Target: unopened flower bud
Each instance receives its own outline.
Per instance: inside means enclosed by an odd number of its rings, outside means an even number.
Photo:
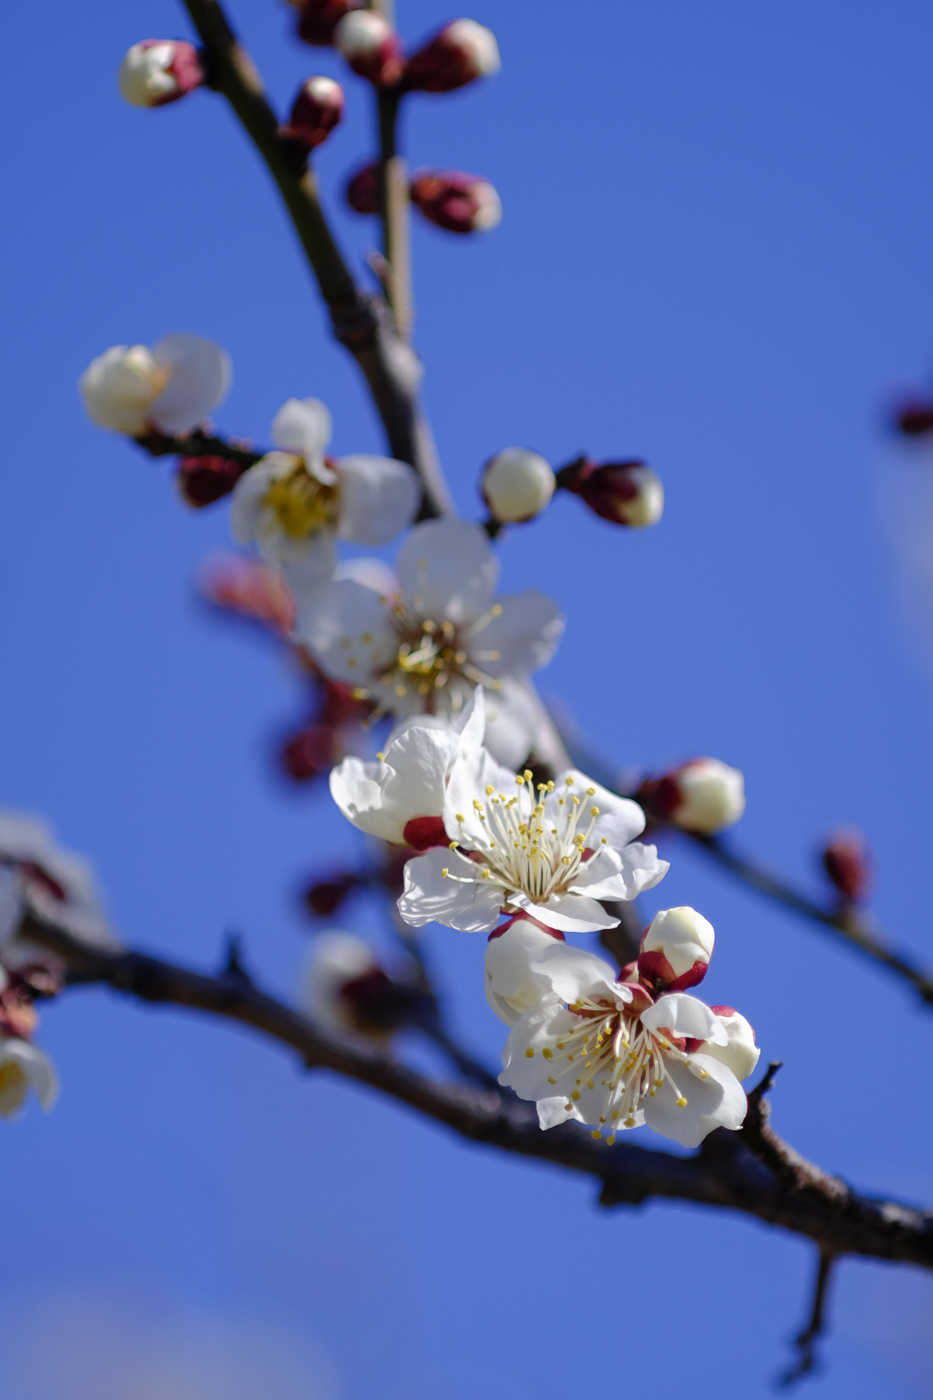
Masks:
[[[345,197],[350,207],[357,213],[371,215],[380,214],[383,197],[383,180],[381,166],[377,163],[370,163],[357,171],[349,180],[345,188]]]
[[[280,754],[281,763],[286,774],[296,782],[307,782],[323,770],[328,770],[343,757],[343,749],[336,730],[330,724],[314,723],[299,731],[283,744]]]
[[[438,93],[454,90],[480,77],[493,75],[499,71],[501,63],[497,42],[491,30],[470,19],[459,19],[445,25],[432,40],[409,59],[405,75],[406,88]]]
[[[657,524],[663,512],[664,499],[663,485],[655,473],[641,461],[631,461],[599,464],[588,461],[583,461],[562,472],[558,479],[560,485],[580,496],[597,515],[614,523],[636,528]]]
[[[305,152],[309,152],[324,142],[330,133],[341,121],[344,109],[344,93],[341,85],[329,77],[317,76],[306,80],[293,105],[288,124],[280,128],[280,135],[292,141]]]
[[[912,438],[923,437],[933,433],[933,402],[927,399],[914,398],[906,401],[897,407],[893,414],[894,425],[902,435]]]
[[[231,493],[246,468],[239,463],[220,456],[207,455],[180,458],[176,481],[178,490],[183,500],[192,507],[199,508],[209,505]]]
[[[682,991],[699,983],[705,976],[714,947],[715,937],[713,928],[705,918],[690,907],[683,906],[659,912],[643,936],[638,961],[639,974],[650,983],[661,983],[667,991]]]
[[[415,171],[411,186],[411,199],[427,220],[448,231],[464,234],[493,229],[502,219],[502,206],[498,193],[490,183],[476,176],[454,171],[423,171]]]
[[[873,879],[873,863],[871,850],[864,835],[855,829],[846,829],[834,834],[821,853],[825,871],[832,883],[848,903],[856,903],[862,901],[870,890]]]
[[[135,44],[128,50],[121,64],[118,75],[119,91],[126,101],[139,107],[158,107],[177,100],[204,83],[204,74],[196,48],[186,41],[147,40]]]
[[[317,881],[310,885],[304,893],[303,900],[309,912],[316,918],[330,917],[341,906],[352,889],[360,883],[357,876],[349,872],[334,874],[329,880]]]
[[[339,1033],[351,1032],[384,1039],[408,1019],[413,1005],[412,990],[394,981],[378,965],[369,944],[352,934],[333,929],[316,937],[306,973],[304,1002],[309,1015],[319,1024]]]
[[[659,816],[685,830],[712,835],[734,824],[745,811],[744,775],[741,771],[712,758],[699,758],[681,766],[650,786],[649,806]]]
[[[152,433],[183,434],[198,426],[222,400],[229,386],[231,371],[228,356],[216,343],[187,333],[174,333],[161,338],[152,349],[142,345],[112,347],[93,360],[80,378],[79,385],[86,410],[93,423],[134,437]]]
[[[354,10],[346,14],[339,22],[334,30],[333,41],[352,69],[378,87],[390,87],[398,83],[405,69],[405,59],[400,38],[385,18],[372,10]]]
[[[760,1057],[760,1051],[755,1042],[754,1030],[745,1017],[731,1007],[716,1005],[710,1008],[722,1021],[729,1038],[727,1046],[716,1045],[713,1041],[701,1042],[700,1052],[721,1062],[731,1070],[739,1081],[746,1079],[754,1070]]]
[[[493,518],[500,522],[520,522],[532,519],[548,505],[556,485],[555,473],[545,459],[532,451],[520,448],[509,448],[498,453],[489,460],[484,469],[481,484],[482,494]]]
[[[333,44],[335,28],[339,22],[356,4],[349,0],[289,0],[301,11],[297,28],[298,36],[306,43],[317,46],[329,46]]]

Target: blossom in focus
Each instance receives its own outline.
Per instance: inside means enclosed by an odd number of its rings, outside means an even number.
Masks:
[[[418,715],[402,721],[392,732],[377,762],[348,757],[330,772],[330,793],[345,817],[361,831],[385,841],[422,851],[440,843],[446,848],[448,840],[443,821],[447,782],[451,769],[463,750],[481,744],[485,723],[483,690],[478,687],[466,708],[448,723],[436,716]]]
[[[418,525],[402,546],[397,559],[398,589],[391,597],[354,579],[343,579],[316,589],[308,598],[298,597],[298,618],[295,635],[326,674],[357,687],[357,694],[400,718],[425,712],[454,717],[464,709],[478,683],[493,691],[499,729],[511,728],[519,747],[521,733],[530,734],[535,715],[519,683],[551,658],[564,625],[556,604],[535,589],[497,599],[494,595],[500,565],[481,527],[461,520],[436,520]]]
[[[500,70],[501,61],[497,43],[492,31],[470,19],[458,19],[445,25],[434,38],[409,58],[404,80],[406,88],[438,93],[454,90],[481,77],[494,75]]]
[[[204,76],[197,50],[186,41],[146,40],[134,44],[126,53],[118,73],[118,84],[121,95],[131,104],[142,107],[158,107],[179,99],[202,84]]]
[[[369,945],[355,935],[339,930],[330,930],[315,937],[305,974],[303,1003],[309,1017],[323,1028],[340,1035],[353,1034],[384,1040],[408,1018],[412,1000],[409,988],[393,981],[378,964]]]
[[[745,1017],[731,1007],[723,1005],[715,1005],[710,1008],[719,1018],[727,1033],[728,1041],[726,1045],[707,1042],[703,1052],[726,1065],[741,1082],[755,1070],[760,1057],[760,1051],[756,1044],[754,1030]]]
[[[822,854],[823,867],[829,879],[848,904],[857,903],[863,900],[871,889],[873,878],[873,859],[871,849],[863,833],[853,828],[837,831],[825,845]]]
[[[169,435],[184,434],[199,426],[226,396],[232,375],[229,358],[223,349],[209,340],[183,332],[165,336],[150,349],[142,345],[112,347],[94,360],[80,378],[80,390],[88,416],[98,425],[135,437],[155,430]]]
[[[618,982],[610,965],[589,952],[554,943],[530,965],[541,992],[540,1001],[518,1018],[505,1045],[500,1081],[524,1099],[536,1101],[542,1129],[572,1119],[591,1125],[593,1137],[613,1143],[617,1132],[644,1124],[689,1148],[697,1146],[716,1127],[739,1128],[748,1106],[737,1075],[723,1057],[729,1050],[729,1034],[721,1018],[698,999],[682,992],[666,993],[656,999],[639,983]],[[732,1061],[744,1067],[737,1055]]]
[[[542,995],[540,979],[532,971],[532,965],[545,950],[557,941],[563,941],[563,933],[547,927],[529,915],[521,912],[489,934],[485,958],[485,990],[488,1003],[497,1016],[509,1026],[515,1025],[524,1013],[538,1005]]]
[[[683,906],[661,911],[655,917],[642,938],[637,965],[639,977],[648,986],[674,992],[684,991],[702,981],[706,974],[714,947],[715,937],[713,927],[705,918],[690,907]]]
[[[556,477],[548,462],[538,454],[523,448],[508,448],[498,453],[487,462],[481,479],[481,492],[493,519],[502,523],[527,521],[535,517],[548,505],[556,485]]]
[[[33,1090],[42,1108],[47,1111],[52,1108],[58,1093],[58,1081],[50,1060],[42,1051],[25,1040],[17,1037],[0,1037],[0,1117],[9,1118],[15,1116],[22,1105],[29,1090]]]
[[[498,225],[502,217],[501,199],[493,185],[480,177],[456,171],[419,170],[414,173],[411,184],[411,199],[425,219],[448,231],[463,234],[490,230]]]
[[[562,487],[580,496],[594,513],[613,523],[635,528],[653,525],[660,521],[664,505],[664,488],[658,476],[644,463],[636,460],[601,464],[583,459],[560,472],[558,482]]]
[[[421,491],[411,466],[385,457],[362,454],[327,460],[323,453],[331,438],[331,415],[322,401],[311,398],[304,400],[290,399],[278,412],[272,424],[272,439],[284,450],[271,452],[244,473],[233,492],[231,520],[234,537],[243,543],[255,540],[266,561],[285,567],[293,584],[312,584],[332,577],[336,563],[335,537],[370,546],[385,544],[413,519]]]
[[[659,779],[646,782],[643,791],[651,812],[685,830],[712,835],[732,825],[739,820],[745,809],[744,775],[741,771],[713,758],[702,757],[682,765]]]
[[[309,152],[324,142],[332,131],[341,121],[344,109],[344,92],[340,85],[329,77],[318,76],[307,79],[300,90],[291,110],[288,124],[280,128],[280,134],[298,144],[305,152]]]
[[[551,929],[582,932],[616,926],[620,920],[607,912],[599,900],[628,900],[659,883],[669,866],[658,858],[656,848],[635,841],[646,823],[641,807],[602,788],[574,769],[560,775],[557,781],[534,784],[530,770],[517,775],[500,766],[483,746],[470,747],[455,761],[448,779],[443,816],[450,849],[434,849],[406,863],[404,891],[398,905],[402,918],[415,927],[434,921],[465,931],[492,931],[502,914],[528,913]]]
[[[400,38],[385,18],[371,9],[350,10],[336,25],[333,35],[333,42],[355,72],[368,79],[377,87],[389,87],[399,82],[405,69],[405,59]]]

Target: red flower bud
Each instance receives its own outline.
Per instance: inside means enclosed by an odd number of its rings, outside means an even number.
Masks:
[[[296,783],[310,780],[323,770],[331,768],[343,755],[336,730],[332,726],[316,722],[299,731],[283,745],[280,756],[283,769]]]
[[[492,229],[500,222],[502,215],[501,201],[494,187],[479,177],[461,172],[421,170],[416,171],[411,184],[411,199],[428,221],[451,232],[465,234]]]
[[[316,882],[307,889],[303,898],[308,909],[315,917],[322,918],[329,917],[339,908],[349,893],[359,882],[357,877],[351,873],[341,873],[329,880]]]
[[[298,37],[311,46],[329,46],[333,44],[335,27],[350,9],[356,7],[356,0],[305,0],[304,4],[299,3],[300,13],[297,29]]]
[[[898,431],[904,436],[913,438],[929,435],[933,430],[933,401],[919,399],[913,399],[907,401],[895,410],[894,423]]]
[[[280,128],[280,135],[294,142],[305,152],[309,152],[324,142],[330,133],[341,121],[344,109],[344,92],[340,85],[328,77],[318,76],[306,79],[293,105],[288,124]]]
[[[277,633],[288,636],[294,624],[295,604],[287,585],[279,572],[265,564],[235,555],[228,555],[217,558],[209,563],[200,581],[201,590],[210,601],[218,607],[261,622]]]
[[[663,512],[664,494],[662,483],[653,471],[638,460],[600,464],[584,459],[559,473],[558,480],[560,486],[580,496],[597,515],[614,523],[636,528],[656,524]]]
[[[433,39],[409,59],[404,81],[406,88],[438,93],[455,90],[482,76],[490,76],[498,72],[501,64],[497,43],[490,30],[470,19],[461,19],[446,24]]]
[[[364,1033],[386,1033],[396,1030],[410,1019],[415,1001],[413,990],[395,981],[381,968],[374,967],[364,973],[343,983],[339,988],[338,995],[345,1006],[354,1029]]]
[[[350,207],[357,213],[369,215],[379,214],[382,208],[383,192],[383,180],[381,166],[374,162],[359,169],[349,180],[345,188],[345,197]]]
[[[213,503],[231,493],[246,468],[238,463],[220,456],[181,457],[176,478],[177,487],[184,501],[193,508],[200,508]]]
[[[873,865],[872,852],[864,835],[857,830],[847,829],[835,833],[824,848],[822,854],[823,866],[831,882],[849,904],[860,902],[867,896],[873,882]]]
[[[341,19],[334,30],[334,43],[354,71],[381,88],[394,86],[400,81],[405,70],[405,59],[400,37],[382,16],[371,10],[352,10]]]

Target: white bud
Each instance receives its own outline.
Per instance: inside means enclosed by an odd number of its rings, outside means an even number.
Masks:
[[[531,962],[536,961],[544,950],[553,946],[556,940],[554,935],[547,932],[531,919],[517,917],[503,932],[492,937],[488,940],[485,961],[485,988],[488,1003],[496,1015],[509,1026],[515,1025],[523,1013],[537,1005],[541,997],[541,990],[530,969]]]
[[[728,1045],[720,1046],[708,1041],[704,1044],[700,1053],[708,1055],[726,1065],[741,1082],[754,1071],[760,1056],[760,1051],[755,1043],[754,1030],[745,1017],[731,1008],[713,1006],[712,1010],[718,1015],[729,1037]]]
[[[80,388],[86,410],[92,421],[103,427],[131,435],[138,435],[146,431],[148,411],[167,384],[170,371],[157,363],[152,353],[146,346],[137,345],[132,347],[114,346],[93,360],[80,379]]]
[[[712,834],[732,825],[742,816],[746,804],[743,773],[715,759],[703,758],[683,766],[673,776],[682,799],[672,816],[673,822],[684,829],[708,834]]]
[[[355,1026],[350,1007],[341,999],[341,990],[348,983],[374,969],[375,965],[372,950],[363,939],[343,930],[330,930],[315,936],[305,973],[302,1002],[306,1013],[319,1025],[342,1032],[353,1031]]]
[[[498,226],[502,219],[503,213],[501,198],[493,185],[486,181],[478,181],[472,185],[470,193],[477,206],[472,222],[472,231],[489,231]]]
[[[442,32],[442,37],[446,42],[463,50],[474,67],[478,76],[491,76],[499,72],[502,64],[496,38],[491,30],[475,21],[468,19],[459,19],[450,23]]]
[[[481,485],[482,494],[494,519],[501,522],[518,522],[530,520],[537,515],[548,505],[556,485],[555,474],[546,460],[534,452],[520,448],[509,448],[500,452],[490,459],[484,470]]]
[[[372,10],[354,10],[346,14],[338,23],[334,32],[334,43],[337,48],[348,60],[368,56],[381,47],[393,34],[393,28],[384,17]]]
[[[714,949],[715,936],[713,927],[703,916],[689,906],[682,906],[658,912],[643,938],[639,960],[640,965],[646,954],[659,953],[666,960],[675,979],[679,979],[690,972],[698,962],[708,964]]]
[[[628,526],[638,528],[654,525],[659,521],[663,513],[664,503],[664,489],[661,480],[652,469],[644,465],[639,465],[631,469],[631,477],[637,488],[637,493],[629,500],[620,505],[619,512]]]
[[[118,84],[121,95],[131,104],[146,108],[162,106],[179,99],[202,84],[204,75],[196,48],[186,41],[146,40],[133,45],[125,55],[118,73]]]
[[[168,434],[190,433],[221,402],[230,383],[230,359],[216,343],[187,333],[175,333],[162,337],[151,350],[143,345],[112,347],[94,360],[80,378],[80,390],[90,419],[101,426],[135,436],[154,430]]]

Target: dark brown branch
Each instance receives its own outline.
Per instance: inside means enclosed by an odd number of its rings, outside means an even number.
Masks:
[[[687,1158],[622,1142],[609,1148],[572,1123],[542,1133],[533,1107],[506,1091],[436,1084],[391,1059],[364,1053],[325,1036],[296,1011],[268,996],[241,975],[206,976],[137,952],[106,953],[80,942],[59,925],[31,913],[21,932],[58,954],[69,966],[71,983],[101,983],[147,1002],[180,1005],[246,1024],[294,1050],[309,1068],[327,1069],[375,1089],[470,1140],[594,1177],[600,1183],[603,1206],[638,1205],[652,1198],[680,1199],[716,1208],[736,1210],[814,1240],[822,1251],[836,1255],[850,1253],[933,1268],[933,1215],[898,1203],[862,1197],[842,1182],[808,1165],[766,1128],[762,1098],[770,1078],[753,1093],[754,1121],[739,1134],[718,1130],[707,1139],[701,1151]]]
[[[199,430],[180,438],[155,432],[137,437],[135,441],[153,457],[172,455],[190,458],[194,457],[215,456],[234,462],[246,470],[262,458],[263,452],[236,446],[216,435],[208,435]]]
[[[201,38],[211,86],[227,99],[262,158],[278,188],[329,311],[336,338],[353,354],[365,375],[393,456],[411,464],[419,473],[423,487],[422,517],[452,513],[451,499],[438,463],[431,433],[418,405],[421,362],[397,335],[384,300],[359,291],[322,214],[314,174],[308,166],[296,167],[293,147],[279,136],[279,120],[266,98],[260,78],[248,54],[238,42],[219,0],[182,0]]]
[[[798,1354],[796,1361],[780,1378],[779,1383],[783,1388],[793,1385],[815,1369],[817,1363],[816,1344],[825,1331],[825,1316],[828,1288],[836,1258],[833,1254],[821,1250],[819,1257],[810,1318],[805,1330],[796,1337],[795,1344]]]

